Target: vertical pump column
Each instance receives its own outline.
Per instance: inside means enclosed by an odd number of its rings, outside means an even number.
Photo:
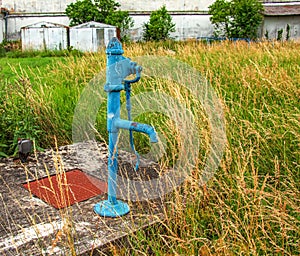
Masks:
[[[120,91],[125,88],[122,83],[123,81],[121,67],[118,63],[124,62],[125,58],[122,56],[124,52],[120,43],[115,37],[109,43],[106,51],[107,57],[106,82],[104,89],[107,93],[107,129],[109,133],[108,172],[108,199],[99,203],[94,206],[94,211],[101,216],[114,217],[125,215],[130,211],[128,204],[125,203],[116,199],[117,179],[118,162],[117,161],[118,154],[117,150],[118,128],[113,125],[113,121],[118,118],[120,118]]]
[[[158,142],[157,135],[153,127],[148,125],[120,119],[120,92],[125,89],[124,83],[133,83],[139,80],[142,68],[128,58],[123,57],[124,52],[120,43],[117,38],[113,38],[109,43],[106,51],[107,57],[106,82],[104,89],[107,93],[107,129],[109,133],[108,180],[108,199],[100,202],[95,205],[94,208],[95,213],[101,216],[112,217],[118,217],[127,214],[130,210],[128,204],[117,199],[117,192],[118,150],[117,145],[119,129],[126,129],[130,131],[142,132],[149,135],[151,142]],[[136,74],[136,79],[129,81],[125,81],[124,79],[131,74]]]

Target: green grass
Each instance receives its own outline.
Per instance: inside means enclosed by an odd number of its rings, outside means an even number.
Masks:
[[[54,63],[65,60],[61,57],[48,57],[10,58],[0,58],[1,78],[0,95],[2,105],[0,109],[1,113],[1,127],[3,131],[0,137],[1,144],[0,151],[8,155],[15,154],[17,139],[20,137],[28,137],[34,139],[47,132],[48,131],[42,131],[38,123],[38,116],[31,111],[30,100],[34,97],[39,97],[37,93],[43,82],[42,80],[50,70]]]
[[[75,74],[76,70],[69,70],[75,65],[86,58],[81,52],[71,49],[61,51],[26,51],[16,50],[5,52],[0,59],[1,80],[0,91],[0,95],[2,98],[0,112],[3,113],[0,127],[5,132],[0,135],[0,149],[1,155],[15,155],[17,139],[25,137],[33,139],[36,145],[39,149],[54,146],[54,137],[57,137],[59,143],[64,144],[70,143],[71,139],[72,113],[73,113],[82,88],[86,85],[86,81],[81,81],[82,74]],[[76,87],[74,80],[78,81]]]
[[[63,57],[43,57],[45,58],[39,57],[32,57],[28,58],[0,58],[0,65],[2,80],[5,83],[14,83],[17,78],[17,74],[21,73],[22,72],[26,72],[29,76],[29,78],[33,80],[34,78],[34,74],[38,74],[38,73],[42,74],[46,73],[47,69],[48,66],[58,61],[63,59]]]
[[[300,201],[299,197],[300,191],[300,102],[300,60],[299,43],[294,42],[282,43],[235,43],[225,42],[209,45],[197,42],[132,44],[125,47],[125,55],[131,57],[147,55],[169,56],[186,62],[201,72],[210,83],[220,98],[225,112],[227,143],[223,159],[214,177],[204,186],[199,186],[197,179],[201,173],[210,140],[210,133],[201,104],[179,85],[172,82],[164,82],[154,78],[143,78],[137,87],[133,86],[133,95],[145,91],[157,90],[166,93],[183,102],[195,116],[195,121],[201,141],[201,151],[199,155],[199,166],[193,170],[192,175],[185,184],[166,199],[165,219],[158,224],[130,236],[129,243],[123,248],[115,248],[116,255],[293,255],[300,255]],[[17,136],[27,136],[36,140],[37,144],[43,147],[54,146],[55,136],[59,145],[71,143],[73,113],[83,89],[95,75],[105,68],[105,54],[102,52],[97,54],[59,58],[0,59],[1,66],[5,63],[4,81],[1,86],[0,97],[1,127],[0,144],[0,151],[12,155]],[[156,128],[166,135],[168,142],[168,165],[178,158],[180,139],[177,129],[172,121],[158,115],[140,116],[140,121],[152,122]],[[106,138],[105,107],[101,110],[95,125],[102,138]],[[142,149],[147,148],[147,141],[143,140],[136,148]],[[8,68],[8,63],[17,69],[13,72]]]

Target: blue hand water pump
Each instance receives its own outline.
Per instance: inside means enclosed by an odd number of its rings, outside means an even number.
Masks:
[[[107,59],[106,76],[106,82],[104,89],[107,93],[107,129],[109,133],[108,180],[108,199],[100,202],[95,205],[94,208],[95,213],[101,216],[108,217],[118,217],[127,214],[130,210],[128,204],[122,201],[117,199],[116,193],[117,189],[118,153],[118,137],[120,129],[124,129],[129,130],[131,148],[137,156],[137,160],[136,169],[138,169],[139,160],[139,156],[134,148],[133,137],[132,131],[145,133],[149,136],[150,142],[155,143],[159,141],[155,130],[152,126],[131,121],[131,104],[130,100],[131,84],[139,81],[141,76],[142,67],[137,65],[138,64],[123,56],[124,51],[121,44],[117,38],[112,38],[109,43],[106,50]],[[128,120],[124,120],[120,118],[120,93],[122,90],[126,90],[126,108],[128,112]],[[132,80],[126,80],[124,79],[133,73],[137,76]]]

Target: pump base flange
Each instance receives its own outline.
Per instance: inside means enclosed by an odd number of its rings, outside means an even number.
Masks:
[[[127,203],[123,202],[124,201],[117,200],[117,203],[112,204],[110,201],[106,200],[105,200],[98,203],[94,206],[94,212],[99,215],[103,217],[112,217],[110,218],[119,217],[128,214],[130,210],[130,208]]]

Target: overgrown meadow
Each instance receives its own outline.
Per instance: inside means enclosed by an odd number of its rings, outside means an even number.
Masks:
[[[125,245],[112,247],[112,254],[123,255],[300,255],[300,249],[300,61],[300,42],[265,42],[261,43],[227,42],[208,44],[192,41],[190,42],[171,42],[131,44],[124,46],[125,55],[132,58],[145,55],[168,56],[185,62],[200,71],[214,89],[221,100],[225,114],[227,145],[220,165],[213,178],[205,186],[200,186],[197,180],[203,168],[210,139],[210,131],[200,102],[190,96],[178,84],[153,78],[143,78],[133,89],[133,94],[154,90],[163,91],[184,102],[195,116],[195,121],[201,141],[198,166],[194,168],[191,177],[171,195],[166,200],[164,220],[155,225],[132,234]],[[55,140],[59,145],[72,144],[72,125],[74,110],[83,90],[94,76],[105,69],[106,62],[104,50],[96,54],[69,54],[62,56],[45,57],[37,54],[21,56],[0,58],[1,75],[0,94],[0,156],[12,156],[16,154],[17,138],[32,138],[35,142],[35,148],[39,150],[55,146]],[[149,113],[139,119],[152,124],[167,137],[168,148],[164,163],[171,165],[176,161],[178,134],[171,120],[164,116]],[[101,106],[95,125],[99,135],[98,140],[106,140],[106,107]],[[137,135],[136,146],[141,151],[147,151],[149,146],[145,137]]]

